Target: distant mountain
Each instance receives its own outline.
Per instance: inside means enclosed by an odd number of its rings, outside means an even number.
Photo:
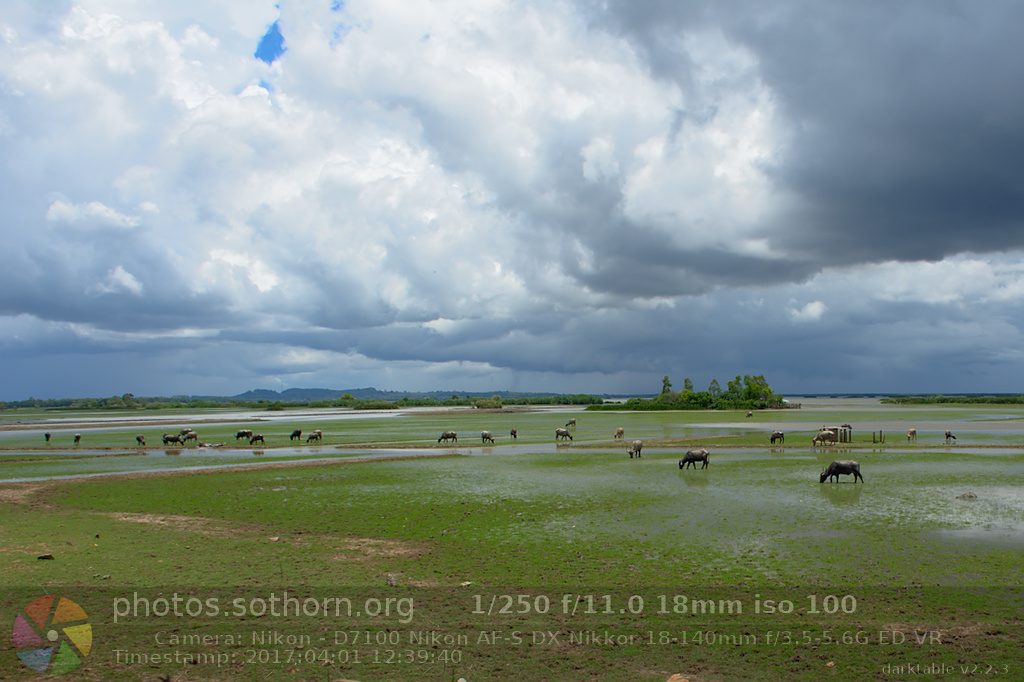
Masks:
[[[346,392],[322,388],[297,389],[293,388],[279,392],[267,389],[260,389],[252,390],[230,397],[236,400],[256,402],[260,401],[277,402],[303,402],[329,400],[337,400]],[[353,393],[353,397],[358,397]]]

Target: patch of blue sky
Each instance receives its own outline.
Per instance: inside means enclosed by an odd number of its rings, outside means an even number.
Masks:
[[[341,42],[350,31],[351,27],[344,24],[336,24],[333,29],[330,42],[330,46],[333,47]]]
[[[254,56],[264,62],[270,64],[277,60],[287,49],[285,43],[284,38],[280,31],[279,21],[275,21],[268,29],[260,41],[255,51]]]
[[[350,27],[344,24],[339,23],[334,26],[330,42],[330,46],[333,47],[342,41],[344,37],[349,33]],[[330,7],[331,11],[340,12],[345,8],[346,0],[332,0]]]

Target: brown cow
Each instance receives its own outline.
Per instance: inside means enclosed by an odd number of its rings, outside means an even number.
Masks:
[[[812,446],[823,445],[827,442],[833,444],[837,443],[837,436],[836,431],[825,429],[818,432],[816,436],[812,440]]]

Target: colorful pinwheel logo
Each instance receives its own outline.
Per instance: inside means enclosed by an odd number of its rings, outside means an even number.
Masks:
[[[87,614],[77,603],[63,596],[46,595],[32,601],[24,607],[15,620],[12,632],[12,640],[17,650],[17,655],[23,664],[34,671],[61,674],[76,670],[92,650],[92,626],[87,622]]]

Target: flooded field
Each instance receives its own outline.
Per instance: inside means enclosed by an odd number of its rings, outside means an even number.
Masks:
[[[13,584],[79,592],[83,581],[95,595],[182,585],[196,592],[218,586],[233,589],[362,589],[374,595],[415,595],[423,606],[416,626],[452,634],[520,628],[547,632],[575,628],[626,634],[715,632],[728,647],[655,646],[648,640],[628,646],[533,646],[528,661],[514,645],[463,645],[460,666],[407,663],[395,668],[372,658],[325,665],[336,679],[506,679],[514,667],[519,679],[567,679],[661,680],[680,670],[697,679],[904,679],[878,671],[913,654],[951,664],[979,657],[1007,667],[1019,656],[1020,559],[1024,550],[1024,457],[1015,410],[887,408],[876,401],[820,401],[805,409],[755,414],[550,411],[419,411],[355,416],[310,412],[257,421],[255,415],[176,415],[173,424],[195,428],[208,447],[129,447],[138,430],[155,443],[171,424],[117,428],[106,422],[77,421],[84,443],[40,442],[49,425],[18,424],[0,443],[0,568]],[[678,598],[689,593],[721,594],[747,604],[768,593],[800,603],[822,595],[842,595],[857,606],[847,613],[681,617]],[[584,613],[520,613],[512,621],[473,607],[472,595],[498,593],[558,599],[566,593],[597,595],[616,606]],[[888,647],[879,632],[918,627],[948,638],[926,649]],[[831,461],[857,460],[864,482],[821,483],[818,476]],[[300,669],[234,665],[230,678],[304,679]],[[819,426],[851,422],[853,442],[815,448],[810,441]],[[817,633],[817,641],[768,646],[765,632]],[[710,450],[708,469],[680,469],[679,458],[697,446]],[[860,647],[834,648],[827,643],[844,633],[876,633]],[[252,449],[235,432],[256,426],[268,437],[268,447]],[[94,678],[129,670],[105,655]],[[289,438],[293,430],[325,432],[322,445]],[[554,430],[574,417],[571,441],[555,443]],[[311,621],[299,618],[273,626],[305,633]],[[131,631],[151,643],[161,621]],[[625,452],[634,438],[644,442],[641,458]],[[784,446],[767,442],[775,428],[787,433]],[[437,442],[445,429],[459,432],[458,443]],[[209,669],[196,678],[225,678],[223,671]],[[492,431],[497,443],[482,443],[482,430]],[[912,426],[919,430],[916,443],[903,435]],[[958,436],[947,445],[946,429]]]

